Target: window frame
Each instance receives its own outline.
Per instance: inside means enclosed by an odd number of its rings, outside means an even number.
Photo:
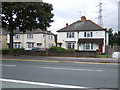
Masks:
[[[34,38],[33,37],[33,34],[27,34],[27,38],[30,39]]]

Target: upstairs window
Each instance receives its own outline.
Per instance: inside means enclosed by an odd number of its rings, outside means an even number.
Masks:
[[[27,34],[27,38],[31,39],[32,37],[33,39],[33,34]]]
[[[84,32],[84,37],[93,37],[93,33],[91,32]]]
[[[67,32],[67,38],[74,38],[74,32]]]
[[[20,34],[15,34],[15,38],[18,39],[20,38]]]

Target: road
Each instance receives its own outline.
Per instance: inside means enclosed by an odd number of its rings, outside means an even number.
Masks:
[[[73,88],[118,88],[118,66],[117,64],[113,64],[91,63],[81,63],[77,62],[77,63],[70,62],[66,62],[48,61],[38,61],[34,60],[30,61],[23,59],[25,60],[11,60],[3,59],[2,64],[2,79],[0,79],[3,83],[3,85],[2,83],[3,88],[16,88],[14,87],[21,88],[70,88],[68,87]]]

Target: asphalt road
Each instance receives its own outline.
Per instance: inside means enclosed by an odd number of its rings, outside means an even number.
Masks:
[[[76,87],[81,88],[118,88],[118,65],[116,64],[108,64],[82,63],[57,62],[51,61],[53,62],[45,61],[32,61],[14,60],[3,60],[2,63],[2,79],[0,79],[2,82],[3,80],[3,85],[2,83],[3,88],[14,88],[15,86],[18,88],[30,88],[46,88],[47,87],[51,88],[55,87],[60,88]],[[63,59],[65,59],[64,57]]]

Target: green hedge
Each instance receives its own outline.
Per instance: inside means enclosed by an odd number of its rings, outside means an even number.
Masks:
[[[2,55],[6,55],[9,54],[9,49],[2,49],[4,50],[0,50],[1,53],[2,51]],[[22,49],[13,49],[13,53],[16,54],[18,54],[20,50],[24,50]]]
[[[66,51],[66,49],[60,47],[54,46],[52,47],[47,51]]]

